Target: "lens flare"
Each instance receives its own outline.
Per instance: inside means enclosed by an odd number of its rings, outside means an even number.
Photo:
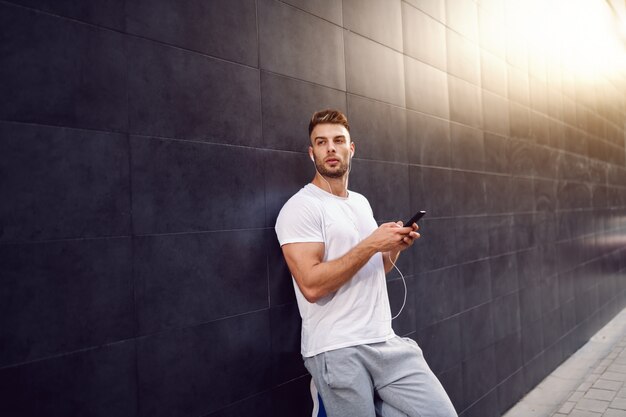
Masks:
[[[617,74],[623,74],[626,69],[626,53],[625,42],[626,22],[623,15],[623,9],[614,7],[606,1],[596,0],[510,0],[506,2],[507,58],[513,63],[527,52],[528,61],[542,62],[549,66],[560,65],[565,77],[572,76],[582,80],[590,80],[599,77],[609,78]]]

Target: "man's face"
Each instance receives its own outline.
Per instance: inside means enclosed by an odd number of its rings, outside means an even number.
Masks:
[[[310,150],[313,156],[316,167],[319,173],[324,176],[332,178],[340,178],[347,172],[350,162],[351,155],[354,149],[354,143],[351,142],[349,133],[343,125],[339,124],[317,124],[311,134],[311,145]]]

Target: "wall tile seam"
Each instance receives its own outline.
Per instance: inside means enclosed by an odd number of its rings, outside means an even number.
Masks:
[[[450,119],[449,118],[445,118],[438,115],[436,115],[422,111],[404,107],[398,107],[408,113],[412,113],[416,115],[425,116],[442,122],[449,123]],[[449,137],[449,133],[445,136]]]
[[[342,24],[340,25],[321,16],[315,14],[307,10],[301,8],[295,5],[288,3],[283,0],[272,0],[275,2],[281,3],[286,6],[293,9],[297,10],[311,16],[311,17],[322,20],[334,26],[339,28],[344,29],[343,24],[343,7],[341,8],[342,14]],[[256,0],[257,9],[259,0]]]
[[[259,396],[270,394],[272,390],[277,387],[272,387],[274,388],[269,388],[252,394],[243,398],[239,399],[226,405],[222,407],[209,412],[209,414],[203,413],[197,417],[211,417],[218,413],[226,410],[232,407],[245,402],[256,397],[261,397]],[[140,416],[139,412],[136,416]]]
[[[515,294],[519,293],[519,292],[521,288],[517,288],[517,289],[512,290],[504,294],[491,298],[491,301],[496,301],[509,297],[513,296]],[[491,277],[491,273],[489,278],[494,278],[492,277]]]
[[[87,22],[35,8],[1,0],[0,3],[3,4],[31,11],[44,15],[57,18],[75,23],[109,32],[116,33],[124,36],[125,42],[126,43],[128,39],[139,39],[183,51],[192,53],[192,54],[214,59],[220,61],[233,64],[252,69],[259,70],[259,66],[255,67],[241,62],[233,61],[203,52],[162,41],[133,33],[126,30],[121,30],[108,27]],[[125,13],[124,19],[126,22],[127,17]],[[257,30],[259,25],[257,19]]]
[[[426,61],[418,57],[416,57],[407,53],[403,53],[403,57],[406,58],[412,59],[420,63],[445,74],[449,74],[447,70],[438,67],[429,62]],[[419,110],[411,110],[414,111],[419,112]],[[447,65],[447,57],[446,59],[446,67]],[[403,63],[404,65],[404,61],[403,59]],[[406,80],[405,83],[406,85]],[[439,117],[441,116],[436,116]]]
[[[500,385],[504,384],[504,383],[522,368],[520,368],[510,375],[504,380],[499,382],[486,393],[476,400],[469,405],[464,409],[459,412],[459,417],[465,417],[463,413],[467,412],[468,411],[475,405],[490,395],[495,391],[499,389]],[[526,389],[524,389],[525,393],[528,392]],[[499,409],[499,404],[498,407]]]
[[[149,338],[159,335],[177,331],[185,331],[193,328],[206,326],[217,322],[254,314],[258,314],[266,312],[269,314],[270,310],[270,306],[261,308],[240,313],[224,316],[213,318],[209,320],[195,322],[193,323],[189,323],[179,326],[170,326],[146,333],[139,333],[135,335],[133,339],[137,339],[137,340]]]
[[[423,10],[418,7],[413,5],[414,4],[409,3],[405,0],[401,0],[401,4],[406,4],[407,6],[419,11],[427,16],[432,19],[446,27],[446,22],[440,20],[426,11],[427,10]],[[446,12],[445,9],[445,2],[444,5],[444,21]]]
[[[30,360],[18,362],[8,365],[0,366],[0,372],[11,369],[29,365],[45,361],[76,355],[87,352],[103,349],[120,344],[134,342],[138,339],[134,336],[129,338],[121,339],[101,344],[93,345],[74,350],[66,351],[50,355],[47,355]]]
[[[311,86],[318,87],[335,91],[341,93],[346,93],[346,90],[338,89],[338,88],[325,85],[317,83],[313,81],[301,79],[290,75],[275,72],[264,68],[259,68],[260,72],[274,76],[284,78],[295,81],[301,83],[307,84]],[[371,100],[378,101],[378,100],[372,98],[368,98]],[[352,96],[357,94],[351,93]],[[345,54],[345,47],[344,49],[344,56]]]
[[[260,135],[261,141],[264,145],[266,143],[263,126],[263,105],[262,82],[263,77],[261,69],[258,73],[259,109],[259,115],[261,130]],[[271,284],[270,261],[269,252],[266,251],[265,261],[266,267],[266,280],[267,302],[268,309],[272,307],[271,298]],[[261,43],[260,36],[259,13],[259,4],[257,0],[254,1],[257,42],[257,64],[260,69],[260,57]],[[268,219],[267,187],[263,186],[263,200],[264,218]],[[266,164],[264,160],[263,162],[262,170],[264,178],[266,178]],[[270,333],[271,331],[271,324],[270,326]]]
[[[471,86],[475,87],[481,91],[481,93],[478,97],[480,102],[481,113],[483,108],[482,101],[482,91],[485,90],[482,86],[471,81],[449,72],[445,72],[447,77],[452,77],[456,79],[464,82],[471,85]],[[474,126],[465,125],[473,128],[478,130],[482,130],[482,127],[478,128]],[[452,93],[450,87],[448,89],[448,97],[450,97]],[[454,121],[454,122],[459,124],[463,124],[462,122]],[[449,87],[449,80],[446,80],[448,87]],[[482,80],[478,82],[482,85]],[[506,100],[512,101],[510,98]],[[482,122],[482,116],[481,119]]]
[[[401,282],[401,278],[399,275],[396,275],[392,276],[386,277],[386,284],[388,285],[394,283]],[[406,273],[408,274],[404,274],[404,278],[405,282],[418,279],[418,274],[410,273]],[[409,255],[405,255],[408,257],[405,259],[408,259]],[[394,272],[389,272],[390,275]],[[408,283],[407,285],[407,291],[408,289]],[[392,271],[396,272],[395,269]]]
[[[291,301],[277,304],[270,305],[269,310],[283,308],[291,306],[296,306],[297,308],[297,300],[295,297],[295,293],[291,293],[292,297],[293,296]],[[289,275],[289,278],[285,277],[285,279],[287,279],[291,281],[292,279],[291,275]]]
[[[80,20],[72,17],[54,13],[54,12],[44,10],[33,6],[29,6],[8,1],[0,0],[0,4],[12,7],[30,11],[34,12],[38,14],[65,20],[94,28],[101,29],[111,32],[114,32],[120,34],[126,34],[125,32],[118,29],[113,28],[98,24]],[[127,19],[125,15],[124,20]],[[125,27],[125,20],[124,25]]]
[[[305,373],[296,377],[271,386],[271,388],[266,391],[270,391],[276,389],[302,379],[311,379],[311,375],[305,369]],[[265,392],[266,390],[262,391]]]
[[[487,306],[491,306],[493,301],[491,298],[479,304],[477,304],[465,309],[461,308],[459,312],[445,318],[451,318],[456,316],[457,315],[462,315]],[[493,318],[492,320],[492,327],[493,325]]]
[[[169,141],[185,143],[190,143],[200,145],[213,146],[225,148],[236,148],[244,150],[270,152],[277,151],[299,153],[301,152],[286,150],[281,150],[257,146],[242,145],[222,142],[214,142],[200,139],[180,138],[156,135],[152,135],[129,133],[129,136],[140,138],[143,140],[154,140]],[[301,153],[305,153],[304,149]]]
[[[214,55],[182,46],[136,34],[130,33],[125,33],[117,32],[124,35],[125,39],[125,43],[135,40],[140,40],[148,42],[158,46],[174,49],[194,56],[217,61],[234,65],[248,69],[259,71],[260,70],[260,66],[258,62],[256,67],[248,64],[230,60]],[[259,61],[258,57],[256,61]]]
[[[0,241],[0,247],[5,246],[37,245],[38,244],[49,244],[69,242],[90,241],[115,240],[113,239],[126,240],[131,240],[134,235],[130,234],[128,235],[116,235],[106,236],[84,237],[75,237],[59,238],[36,240],[18,240]]]
[[[173,236],[199,234],[219,233],[230,232],[261,231],[273,231],[275,227],[271,226],[266,227],[235,229],[218,229],[196,230],[191,230],[175,232],[155,233],[133,233],[129,235],[95,236],[97,237],[74,237],[58,238],[38,240],[22,240],[0,241],[0,247],[4,246],[27,245],[54,243],[59,243],[77,241],[102,240],[111,239],[125,239],[153,237]]]
[[[253,398],[265,395],[271,394],[275,390],[282,387],[293,383],[303,379],[311,379],[310,375],[308,373],[303,375],[293,378],[289,380],[275,385],[271,385],[270,388],[264,389],[260,391],[254,393],[246,397],[242,398],[230,403],[223,407],[209,412],[208,414],[204,413],[197,417],[211,417],[220,412],[226,410],[231,407],[249,400]]]
[[[562,343],[566,343],[565,338],[571,333],[576,330],[577,325],[569,331],[547,347],[542,348],[542,349],[539,353],[528,359],[524,359],[524,355],[522,353],[522,362],[524,366],[525,366],[540,358],[540,356],[546,354],[549,349],[554,348],[557,344]],[[559,364],[563,362],[566,358],[562,358],[555,368],[549,369],[544,369],[545,374],[546,376],[551,373],[551,371],[557,368]],[[541,326],[541,331],[543,335],[544,326]],[[524,339],[522,336],[522,340]]]
[[[374,39],[369,37],[366,35],[361,33],[354,30],[343,27],[343,33],[348,32],[367,40],[372,42],[387,49],[397,53],[403,56],[408,56],[402,50],[398,50],[392,47]],[[344,36],[344,50],[346,49],[346,45],[345,38]],[[405,40],[402,40],[402,46],[404,41]]]
[[[71,131],[80,132],[103,134],[108,135],[112,135],[125,136],[129,132],[120,130],[103,130],[94,128],[77,126],[72,126],[51,124],[46,122],[41,122],[25,121],[13,119],[0,118],[0,123],[27,126],[47,128],[67,130]]]
[[[484,88],[481,89],[501,98],[514,103],[518,106],[528,110],[532,113],[543,116],[549,121],[558,122],[577,131],[593,137],[604,138],[603,136],[596,135],[592,133],[590,129],[582,129],[577,125],[573,125],[566,122],[569,117],[556,118],[552,115],[550,111],[546,112],[542,112],[537,110],[530,106],[526,106],[525,104],[501,95],[501,94],[493,92],[491,90]],[[602,120],[611,125],[621,132],[623,131],[623,129],[614,124],[607,119]],[[598,112],[591,112],[598,117],[603,119],[602,113]]]
[[[346,91],[346,98],[352,97],[361,99],[369,101],[377,104],[381,104],[397,110],[408,112],[406,111],[413,111],[411,112],[420,113],[417,111],[408,109],[404,106],[402,106],[392,103],[386,102],[376,98],[370,97],[356,93],[352,92]],[[423,113],[425,116],[429,114]],[[444,118],[440,120],[445,120]]]

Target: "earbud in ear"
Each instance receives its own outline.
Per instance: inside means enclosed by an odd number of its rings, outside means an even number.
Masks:
[[[313,155],[310,155],[310,159],[314,162],[314,158]]]

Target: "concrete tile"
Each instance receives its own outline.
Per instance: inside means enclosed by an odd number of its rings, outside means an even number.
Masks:
[[[590,389],[593,383],[590,381],[586,381],[581,384],[580,384],[576,390],[576,391],[580,391],[585,392]]]
[[[524,402],[525,403],[519,403],[505,414],[504,417],[544,417],[550,415],[554,408],[550,406],[535,405]]]
[[[626,365],[612,364],[614,365],[609,366],[608,371],[613,372],[626,374]]]
[[[606,390],[619,391],[623,384],[622,382],[618,381],[612,381],[603,379],[599,379],[593,384],[593,388],[602,389]]]
[[[568,400],[569,401],[577,402],[578,401],[582,399],[584,394],[583,392],[576,392],[570,396]]]
[[[613,409],[609,408],[602,415],[602,417],[626,417],[626,411],[617,409]]]
[[[623,382],[626,381],[626,374],[617,372],[613,372],[607,371],[602,376],[603,380],[604,379],[615,381],[619,381]]]
[[[596,372],[594,369],[594,371],[585,377],[585,382],[589,382],[593,383],[594,382],[601,376],[602,372]]]
[[[616,393],[613,391],[601,389],[593,389],[593,388],[588,390],[588,391],[584,396],[584,398],[593,399],[597,400],[610,401],[614,398]]]
[[[566,389],[558,390],[554,387],[545,385],[543,386],[539,386],[530,392],[526,397],[530,404],[539,405],[550,405],[556,407],[560,402],[558,399],[566,396],[571,391]]]
[[[626,387],[624,387],[617,393],[616,397],[619,398],[626,398]]]
[[[608,408],[609,402],[605,401],[584,398],[576,403],[575,409],[584,411],[603,412]]]
[[[616,398],[611,402],[610,407],[622,410],[626,410],[626,399],[622,398]]]
[[[575,402],[566,402],[566,403],[562,405],[558,412],[561,413],[567,414],[571,412],[576,404]]]
[[[574,410],[567,416],[572,417],[601,417],[602,415],[601,413],[579,410]]]

